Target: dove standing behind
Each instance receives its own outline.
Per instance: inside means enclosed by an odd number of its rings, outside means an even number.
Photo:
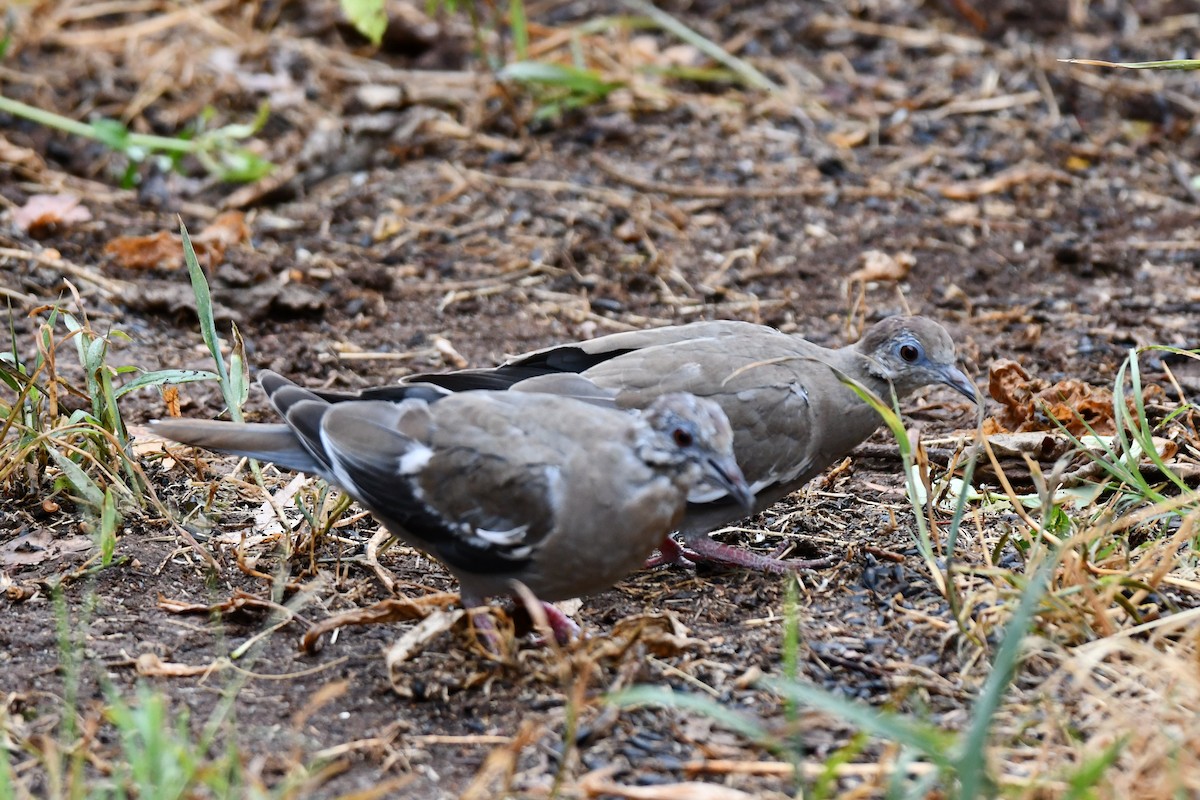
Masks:
[[[901,400],[924,385],[943,384],[977,402],[975,386],[956,364],[954,345],[944,327],[931,319],[915,317],[888,317],[870,327],[856,344],[832,350],[763,325],[734,321],[713,321],[609,335],[582,342],[555,346],[516,357],[495,368],[410,376],[401,385],[369,389],[355,395],[325,394],[332,402],[355,398],[398,401],[417,388],[432,384],[452,392],[480,389],[500,389],[561,394],[621,408],[643,408],[665,393],[686,392],[719,402],[733,426],[736,459],[756,494],[754,512],[760,511],[803,485],[869,437],[883,422],[877,412],[839,379],[840,372],[889,401],[892,387]],[[706,487],[693,492],[680,532],[688,558],[774,571],[812,566],[815,562],[769,558],[715,541],[707,533],[750,515],[727,492]],[[661,562],[678,558],[680,551],[668,538]]]
[[[631,414],[549,394],[482,392],[447,395],[431,387],[413,390],[402,402],[358,401],[331,403],[271,372],[262,372],[259,381],[285,424],[244,424],[176,419],[153,422],[156,433],[183,443],[272,462],[286,468],[318,475],[346,491],[398,538],[441,561],[460,582],[464,607],[479,606],[487,596],[510,594],[517,580],[545,602],[602,591],[636,568],[681,522],[689,492],[708,483],[749,508],[754,500],[732,454],[732,435],[727,418],[716,403],[678,392],[654,399],[641,413]],[[546,609],[560,636],[566,621],[555,609]]]

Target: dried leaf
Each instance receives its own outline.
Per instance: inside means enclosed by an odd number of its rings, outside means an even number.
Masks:
[[[50,233],[52,228],[90,220],[92,216],[89,210],[80,204],[80,198],[71,194],[50,195],[46,194],[36,194],[29,197],[24,206],[15,209],[12,213],[13,224],[19,229],[30,234],[33,238],[43,238]]]
[[[1004,409],[985,425],[985,433],[997,433],[1031,431],[1053,431],[1059,429],[1055,420],[1073,434],[1080,436],[1092,432],[1101,435],[1113,434],[1115,425],[1112,392],[1103,387],[1095,387],[1077,379],[1065,379],[1052,385],[1044,380],[1033,377],[1019,364],[1011,360],[1002,359],[993,363],[989,371],[989,393]]]
[[[139,675],[153,677],[187,677],[202,676],[220,669],[220,665],[215,663],[206,665],[190,665],[172,662],[163,662],[155,653],[142,653],[136,660],[136,668]]]
[[[262,610],[271,610],[277,608],[275,604],[245,592],[237,591],[232,597],[225,601],[213,604],[192,603],[180,600],[176,600],[160,595],[158,601],[159,608],[169,613],[182,614],[200,614],[211,615],[215,614],[223,616],[233,613],[251,609]]]
[[[910,273],[916,262],[915,257],[908,253],[903,253],[893,256],[878,250],[870,250],[861,254],[860,259],[863,265],[848,276],[848,282],[852,285],[856,283],[881,282],[897,282],[905,279]]]
[[[183,265],[183,252],[181,238],[168,230],[145,236],[120,236],[109,241],[105,247],[105,253],[113,257],[121,267],[132,269],[177,269]],[[201,232],[191,237],[198,261],[207,271],[223,261],[226,248],[250,240],[250,231],[241,212],[229,211],[218,216]]]
[[[80,536],[55,537],[53,531],[47,528],[39,528],[0,544],[0,564],[6,567],[35,565],[75,553],[86,552],[94,546],[91,538]]]
[[[453,628],[467,613],[462,609],[455,609],[450,611],[438,610],[431,613],[415,626],[399,638],[387,651],[385,659],[391,685],[394,691],[401,696],[411,697],[412,693],[401,670],[401,666],[419,652],[423,651],[429,642]]]
[[[168,416],[174,418],[179,418],[181,415],[179,390],[177,386],[169,385],[162,388],[162,397],[167,410]]]
[[[664,611],[633,615],[619,620],[607,636],[587,640],[586,645],[592,657],[599,659],[613,658],[618,660],[634,645],[641,644],[651,653],[660,657],[674,656],[686,651],[708,648],[703,640],[688,637],[688,630],[673,612]]]
[[[416,598],[407,598],[403,597],[386,599],[365,608],[357,608],[332,616],[313,625],[306,633],[301,641],[301,647],[308,652],[315,651],[319,638],[324,634],[348,625],[368,625],[427,618],[434,610],[443,610],[459,601],[459,596],[454,593],[439,593]]]

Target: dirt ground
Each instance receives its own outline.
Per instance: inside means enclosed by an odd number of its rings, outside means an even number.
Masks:
[[[212,1],[201,5],[18,3],[0,73],[0,94],[76,119],[121,118],[135,131],[172,136],[212,106],[215,125],[249,121],[264,100],[271,114],[253,142],[277,170],[250,186],[216,182],[190,159],[181,175],[144,164],[135,189],[117,189],[126,162],[102,146],[0,112],[0,276],[21,353],[34,353],[35,309],[75,286],[94,328],[125,331],[109,362],[149,369],[210,367],[178,259],[136,265],[112,240],[176,230],[178,214],[195,235],[232,210],[246,227],[207,266],[222,332],[236,321],[252,363],[314,386],[352,389],[417,371],[492,364],[511,353],[614,331],[702,319],[750,319],[836,346],[851,339],[864,321],[907,310],[943,321],[983,389],[990,364],[1012,358],[1038,377],[1109,385],[1131,346],[1196,346],[1200,324],[1200,87],[1197,73],[1117,72],[1061,63],[1056,58],[1167,59],[1200,53],[1200,18],[1189,0],[1033,2],[669,3],[662,9],[758,68],[780,87],[775,93],[720,81],[663,77],[652,69],[699,56],[662,31],[602,30],[581,39],[588,62],[627,84],[599,103],[541,121],[528,91],[499,87],[478,62],[466,17],[428,17],[398,2],[384,47],[374,50],[339,20],[335,4]],[[438,565],[398,547],[367,564],[373,525],[361,517],[289,564],[289,591],[271,596],[280,550],[268,539],[238,568],[236,542],[260,534],[262,495],[230,461],[178,455],[145,463],[158,493],[220,566],[218,574],[155,513],[128,516],[113,567],[81,575],[92,523],[67,500],[15,489],[0,499],[0,549],[7,592],[0,629],[0,690],[7,699],[7,742],[19,781],[36,797],[50,790],[25,742],[55,733],[65,688],[50,584],[62,577],[84,655],[78,712],[86,719],[110,690],[151,685],[200,726],[230,686],[240,686],[233,712],[247,775],[276,788],[297,763],[326,763],[302,793],[334,797],[384,786],[391,796],[623,796],[620,787],[661,787],[686,798],[692,780],[763,797],[793,795],[798,785],[771,755],[694,712],[648,708],[614,711],[604,692],[644,683],[709,695],[781,727],[786,717],[779,698],[754,683],[757,674],[780,674],[786,580],[776,576],[704,568],[644,571],[582,604],[574,616],[592,638],[565,654],[523,643],[507,666],[466,649],[460,631],[437,636],[390,674],[383,655],[415,622],[346,627],[307,654],[299,640],[318,621],[392,596],[414,597],[455,587]],[[794,558],[845,553],[836,568],[798,575],[802,678],[961,731],[992,652],[962,638],[916,550],[893,440],[880,432],[843,468],[720,538],[768,553],[789,542]],[[1059,796],[1063,772],[1113,735],[1065,694],[1045,702],[1053,657],[1029,658],[996,727],[997,769],[1015,795]],[[530,3],[527,10],[546,61],[564,61],[573,27],[626,9],[617,3]],[[905,416],[929,441],[967,435],[973,410],[942,389],[909,401]],[[872,741],[837,781],[838,792],[882,797],[895,750]],[[854,729],[826,714],[803,712],[802,762],[818,765],[850,740]],[[76,195],[90,218],[18,226],[17,213],[34,194]],[[213,383],[181,386],[181,414],[212,418],[223,406]],[[1146,382],[1160,381],[1167,362],[1185,392],[1200,392],[1196,361],[1144,358]],[[132,427],[168,412],[158,392],[138,391],[121,400]],[[295,614],[233,668],[224,657],[276,620],[282,602]],[[903,267],[889,279],[855,280],[877,250]],[[1012,516],[981,517],[974,548],[994,543]],[[175,614],[164,601],[218,605],[243,596],[219,614]],[[164,678],[153,664],[212,668],[211,672]],[[92,769],[116,744],[101,725]],[[1177,611],[1197,604],[1181,590],[1162,600]],[[266,472],[269,485],[282,488],[292,476]],[[247,413],[264,411],[256,390]]]

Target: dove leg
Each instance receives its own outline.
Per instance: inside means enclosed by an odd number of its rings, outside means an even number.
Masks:
[[[801,570],[825,568],[840,562],[842,558],[839,554],[811,560],[793,559],[782,559],[759,555],[746,549],[724,544],[713,539],[706,534],[685,535],[683,545],[679,548],[681,556],[689,561],[697,563],[709,563],[746,568],[769,573],[782,574]]]
[[[542,607],[556,640],[560,645],[564,645],[581,635],[581,629],[579,625],[554,605],[543,602]]]

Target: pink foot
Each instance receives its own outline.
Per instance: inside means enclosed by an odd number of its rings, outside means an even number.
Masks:
[[[676,565],[687,566],[692,562],[687,553],[669,534],[659,546],[657,553],[647,558],[642,567],[647,569],[667,565]]]

